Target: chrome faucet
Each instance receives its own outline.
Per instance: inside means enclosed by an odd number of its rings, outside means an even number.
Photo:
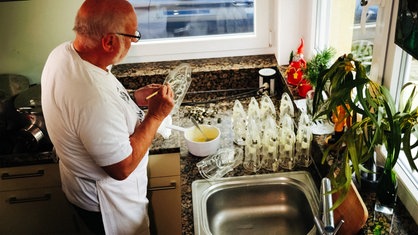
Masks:
[[[317,215],[314,217],[315,223],[319,231],[319,234],[324,235],[335,235],[344,223],[344,220],[341,220],[335,228],[334,223],[334,215],[333,210],[331,210],[333,203],[331,191],[331,181],[327,178],[323,178],[321,182],[320,195],[322,211],[322,220],[320,220]]]

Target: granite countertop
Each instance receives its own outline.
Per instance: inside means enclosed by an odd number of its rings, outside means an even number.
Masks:
[[[222,135],[221,148],[234,147],[232,128],[232,109],[234,98],[238,99],[244,104],[249,101],[249,97],[257,94],[251,91],[258,87],[258,69],[263,68],[273,68],[280,71],[279,75],[284,74],[286,67],[277,65],[274,55],[262,55],[258,56],[230,57],[225,58],[166,62],[122,65],[113,67],[112,71],[127,89],[136,89],[150,83],[162,83],[167,75],[169,70],[182,63],[189,63],[192,67],[192,82],[178,114],[173,116],[173,123],[178,125],[187,127],[192,125],[189,119],[190,115],[202,114],[207,115],[201,122],[216,125],[221,129]],[[196,166],[199,161],[203,159],[189,154],[183,138],[177,131],[173,131],[168,141],[157,135],[150,150],[151,154],[180,151],[181,174],[182,234],[194,234],[191,185],[193,181],[202,178]],[[392,234],[417,234],[418,227],[399,199],[395,211],[395,216],[392,230]],[[373,234],[372,230],[374,226],[373,219],[374,194],[369,192],[360,192],[369,212],[369,218],[366,225],[358,234]],[[320,175],[317,164],[313,164],[308,168],[298,168],[294,170],[308,170],[319,185]],[[294,98],[298,99],[296,87],[284,83],[278,83],[282,90],[292,94]],[[224,177],[247,175],[240,164],[234,171],[229,173]],[[278,108],[278,95],[272,99]],[[257,174],[273,173],[261,169]],[[239,96],[238,93],[246,93],[248,96]],[[231,97],[223,99],[219,97]],[[320,140],[324,137],[316,137]]]

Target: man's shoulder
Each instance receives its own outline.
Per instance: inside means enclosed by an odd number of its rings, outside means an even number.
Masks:
[[[64,42],[58,45],[52,50],[51,54],[63,52],[72,50],[73,49],[72,44],[70,41],[65,41],[67,42]]]

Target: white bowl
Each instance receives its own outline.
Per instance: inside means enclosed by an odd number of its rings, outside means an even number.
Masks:
[[[205,141],[205,139],[201,132],[194,126],[186,129],[184,133],[186,144],[190,153],[195,156],[204,157],[216,153],[220,145],[220,139],[221,131],[217,127],[209,125],[198,125],[209,139],[209,141]]]

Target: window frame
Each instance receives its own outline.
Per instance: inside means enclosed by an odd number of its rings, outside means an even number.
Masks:
[[[418,223],[418,206],[418,172],[413,172],[402,150],[401,152],[396,165],[394,168],[398,178],[399,183],[398,190],[398,196],[416,222]],[[393,42],[389,46],[389,53],[395,55],[392,57],[388,57],[386,65],[388,68],[388,73],[390,72],[391,76],[387,76],[386,84],[390,84],[390,91],[397,104],[400,102],[400,92],[403,85],[409,80],[407,76],[410,70],[411,56],[409,55]]]
[[[135,63],[191,59],[221,57],[230,56],[265,54],[271,54],[275,52],[272,43],[272,30],[274,26],[273,13],[274,0],[254,0],[254,33],[248,33],[224,35],[216,35],[188,37],[171,38],[160,40],[151,39],[145,40],[141,40],[137,43],[132,43],[131,48],[122,63]]]
[[[389,90],[396,103],[399,103],[400,92],[402,87],[407,80],[407,75],[409,75],[409,68],[411,61],[411,56],[409,55],[394,43],[397,13],[398,12],[399,0],[393,1],[393,6],[390,25],[390,31],[388,39],[389,43],[385,51],[386,55],[384,66],[383,83],[384,86],[389,88]],[[398,189],[398,196],[409,212],[417,224],[418,222],[418,198],[418,173],[412,171],[402,150],[394,169],[397,174],[399,184]]]

